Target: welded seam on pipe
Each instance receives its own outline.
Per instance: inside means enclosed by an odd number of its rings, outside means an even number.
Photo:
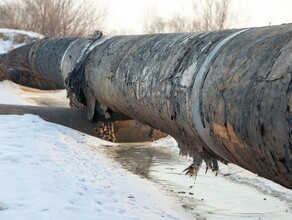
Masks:
[[[207,71],[210,64],[219,54],[221,48],[232,39],[238,35],[250,29],[243,29],[227,37],[219,42],[215,47],[209,54],[204,61],[199,70],[195,79],[192,92],[192,98],[193,108],[192,112],[193,116],[193,120],[195,128],[200,136],[208,147],[212,147],[212,144],[204,130],[203,120],[201,117],[201,110],[202,94],[202,90],[208,71]]]

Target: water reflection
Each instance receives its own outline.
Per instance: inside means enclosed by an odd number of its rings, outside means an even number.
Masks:
[[[152,166],[159,161],[171,161],[174,159],[172,154],[164,149],[152,147],[148,147],[136,145],[132,146],[131,145],[127,146],[121,146],[108,148],[107,152],[117,161],[125,168],[133,173],[137,174],[141,176],[149,179],[150,177],[149,173]]]
[[[201,169],[196,179],[185,176],[182,171],[191,164],[190,159],[182,158],[162,147],[156,147],[141,145],[129,145],[125,146],[121,146],[106,148],[108,153],[125,168],[132,172],[159,184],[162,189],[168,194],[174,196],[178,203],[187,211],[192,213],[196,219],[285,219],[290,220],[292,215],[291,202],[276,197],[272,195],[263,193],[254,187],[229,180],[228,177],[219,174],[216,178],[215,174],[210,172],[205,175],[205,168]]]

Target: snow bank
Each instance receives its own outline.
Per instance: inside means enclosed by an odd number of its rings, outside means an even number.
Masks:
[[[12,29],[0,28],[0,54],[6,53],[11,50],[18,47],[22,46],[33,41],[37,39],[42,39],[44,36],[34,32],[25,31]]]
[[[153,184],[122,169],[111,160],[106,158],[100,149],[103,145],[110,146],[111,143],[78,132],[65,127],[43,121],[39,117],[31,115],[23,116],[0,116],[0,179],[0,207],[0,219],[163,219],[186,219],[179,206],[167,200]]]

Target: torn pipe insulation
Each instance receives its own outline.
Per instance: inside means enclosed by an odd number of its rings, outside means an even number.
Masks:
[[[105,112],[109,109],[115,112],[119,112],[171,135],[176,139],[183,155],[189,155],[194,158],[194,162],[187,172],[195,175],[203,159],[212,170],[218,170],[217,160],[234,163],[259,175],[292,189],[292,35],[292,24],[278,26],[199,33],[184,33],[130,36],[117,36],[107,39],[95,47],[84,61],[81,68],[77,69],[69,76],[68,83],[77,96],[85,99],[90,120],[96,111]]]

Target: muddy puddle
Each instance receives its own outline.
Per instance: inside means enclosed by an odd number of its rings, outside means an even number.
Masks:
[[[104,148],[106,152],[126,169],[157,184],[167,194],[173,197],[177,204],[185,208],[186,211],[192,213],[195,219],[288,219],[292,219],[292,205],[290,201],[263,192],[252,186],[232,181],[220,174],[216,178],[214,173],[210,172],[206,174],[203,166],[196,179],[184,175],[183,170],[192,163],[189,159],[180,157],[167,149],[162,147],[153,147],[146,144],[142,145],[130,145]]]

